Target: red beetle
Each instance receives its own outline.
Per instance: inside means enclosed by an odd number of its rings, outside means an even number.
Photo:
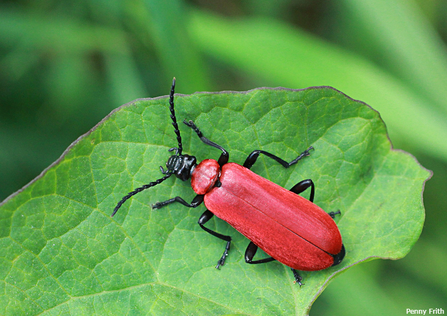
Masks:
[[[314,183],[309,179],[299,182],[289,191],[249,170],[261,154],[273,159],[286,168],[290,167],[309,154],[310,147],[289,163],[270,153],[260,150],[253,151],[247,158],[242,166],[235,163],[228,163],[229,155],[225,149],[205,137],[192,121],[183,123],[192,128],[203,142],[222,151],[219,160],[207,159],[196,165],[196,157],[182,154],[182,143],[174,109],[174,98],[175,78],[174,78],[169,99],[171,115],[179,147],[168,150],[177,152],[168,159],[167,170],[160,167],[164,177],[134,190],[127,195],[118,203],[113,212],[113,217],[123,203],[132,196],[144,190],[159,184],[174,174],[183,181],[191,178],[191,186],[197,195],[189,204],[179,196],[151,206],[156,209],[171,203],[178,202],[186,206],[195,208],[203,202],[207,208],[198,221],[199,225],[207,232],[227,242],[224,252],[217,264],[216,269],[223,265],[230,249],[231,237],[216,232],[204,226],[214,215],[227,222],[251,241],[245,253],[245,262],[252,264],[264,263],[276,260],[288,266],[292,269],[296,282],[302,285],[302,279],[296,270],[313,271],[325,269],[338,264],[343,260],[345,253],[340,232],[332,218],[339,212],[327,213],[313,203],[315,191]],[[258,260],[253,260],[258,247],[264,250],[270,257]],[[298,195],[309,187],[311,188],[310,201]]]

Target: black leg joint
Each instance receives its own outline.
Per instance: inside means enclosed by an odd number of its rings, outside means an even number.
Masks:
[[[298,283],[300,287],[303,285],[305,285],[301,282],[302,280],[302,278],[295,269],[291,268],[292,272],[293,272],[294,278],[295,279],[294,283]]]
[[[227,241],[225,249],[223,254],[221,258],[219,259],[215,268],[217,269],[221,269],[219,268],[224,265],[226,258],[228,255],[230,249],[231,241],[232,240],[228,241]]]
[[[178,196],[165,201],[156,203],[152,205],[153,210],[154,209],[158,209],[169,204],[177,202],[180,203],[185,206],[189,207],[194,208],[198,206],[203,202],[204,196],[205,195],[196,195],[196,196],[192,201],[191,203],[188,203],[180,197]]]
[[[289,190],[297,194],[299,194],[303,192],[310,187],[311,187],[311,191],[309,199],[312,203],[313,202],[315,194],[315,186],[312,180],[311,179],[308,179],[301,181],[298,183],[293,187]]]
[[[258,260],[253,260],[254,257],[259,247],[252,242],[251,241],[247,247],[245,254],[245,259],[246,263],[253,264],[258,264],[270,262],[275,260],[274,258],[270,257]]]
[[[295,164],[304,157],[310,155],[309,151],[314,148],[311,145],[309,148],[300,154],[300,155],[290,162],[288,162],[275,155],[265,151],[261,150],[256,150],[251,153],[247,158],[244,163],[243,166],[249,169],[253,166],[260,154],[262,154],[276,161],[282,165],[283,167],[287,168]]]
[[[333,218],[335,218],[335,215],[341,214],[340,210],[339,210],[335,212],[329,212],[328,215],[329,215]]]
[[[183,123],[194,130],[203,143],[218,149],[222,151],[222,153],[219,159],[218,158],[218,162],[221,167],[228,162],[229,158],[229,155],[227,151],[221,146],[213,142],[207,138],[203,136],[203,134],[194,123],[192,120],[188,121],[184,120],[184,122]]]

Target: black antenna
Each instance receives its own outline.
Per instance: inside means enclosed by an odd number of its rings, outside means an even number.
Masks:
[[[134,195],[142,191],[161,183],[170,177],[173,173],[173,171],[167,170],[165,172],[161,166],[161,169],[165,176],[155,181],[138,188],[133,191],[129,193],[120,200],[116,206],[111,216],[112,218],[116,214],[120,207],[130,198]],[[180,133],[178,125],[176,119],[174,107],[174,102],[175,80],[174,76],[173,80],[169,98],[170,110],[171,113],[170,116],[172,120],[172,124],[174,127],[177,138],[178,144],[178,148],[172,148],[168,151],[176,150],[177,155],[181,155],[182,151],[182,142]]]
[[[182,141],[178,125],[176,119],[176,117],[174,107],[174,100],[175,82],[176,80],[174,76],[173,80],[169,100],[170,108],[169,108],[171,113],[170,116],[172,120],[172,124],[175,130],[175,132],[177,136],[178,148],[176,148],[176,153],[181,156],[183,150],[182,145]]]
[[[159,184],[166,180],[167,179],[173,174],[171,173],[167,173],[165,176],[153,182],[151,182],[148,184],[142,186],[129,193],[125,196],[122,199],[116,206],[111,216],[112,217],[115,215],[124,202],[134,195],[142,191]]]

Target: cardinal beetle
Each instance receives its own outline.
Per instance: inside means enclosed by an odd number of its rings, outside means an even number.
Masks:
[[[228,162],[229,154],[223,147],[207,139],[192,121],[183,122],[195,132],[203,143],[223,151],[218,160],[208,159],[204,160],[197,165],[196,157],[181,153],[183,150],[181,137],[174,110],[175,77],[171,88],[169,100],[172,123],[177,137],[178,147],[170,148],[169,152],[176,151],[166,162],[167,171],[160,167],[164,177],[138,188],[124,196],[114,209],[112,217],[127,199],[138,193],[161,183],[174,174],[183,181],[191,179],[191,185],[196,194],[192,202],[188,203],[179,196],[152,205],[152,209],[158,209],[169,204],[177,202],[185,206],[194,208],[204,202],[207,209],[199,219],[198,223],[203,230],[226,242],[225,250],[217,263],[216,269],[223,265],[230,249],[231,237],[219,233],[204,226],[214,215],[228,223],[250,240],[245,253],[245,261],[250,264],[264,263],[276,260],[291,268],[296,282],[301,286],[302,278],[296,270],[313,271],[325,269],[339,264],[345,256],[345,251],[340,233],[333,219],[338,212],[326,213],[314,203],[315,185],[311,179],[303,180],[288,190],[250,171],[260,154],[267,156],[287,168],[295,164],[304,157],[309,155],[310,147],[289,163],[275,155],[262,150],[255,150],[246,159],[243,165]],[[270,257],[258,260],[253,260],[259,246]],[[297,194],[311,188],[309,201]]]

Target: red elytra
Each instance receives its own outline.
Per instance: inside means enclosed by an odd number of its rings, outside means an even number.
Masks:
[[[235,163],[226,163],[221,170],[217,161],[212,159],[205,159],[194,170],[191,177],[191,185],[196,194],[205,194],[204,199],[205,206],[215,215],[228,223],[272,257],[278,261],[290,267],[298,270],[311,271],[326,269],[334,264],[334,258],[329,254],[336,255],[342,250],[342,239],[338,228],[332,218],[318,206],[302,197],[256,174],[250,170]],[[219,176],[221,184],[218,188],[214,184]]]

